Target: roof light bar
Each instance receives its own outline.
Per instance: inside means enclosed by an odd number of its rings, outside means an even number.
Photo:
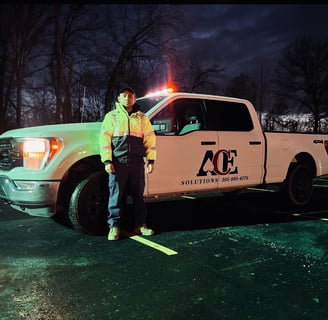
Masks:
[[[149,97],[161,95],[168,95],[168,94],[173,92],[173,89],[171,88],[165,88],[165,89],[153,92],[151,92],[145,95],[145,97]]]

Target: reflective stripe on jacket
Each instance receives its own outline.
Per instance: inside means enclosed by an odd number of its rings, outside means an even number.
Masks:
[[[149,119],[143,112],[139,111],[139,107],[136,103],[133,108],[133,111],[130,116],[128,114],[124,107],[120,103],[116,102],[116,109],[111,111],[106,114],[101,126],[101,131],[99,136],[100,154],[102,162],[111,161],[115,158],[122,163],[126,163],[132,161],[139,161],[144,157],[148,160],[156,160],[156,151],[155,147],[156,143],[156,137]]]

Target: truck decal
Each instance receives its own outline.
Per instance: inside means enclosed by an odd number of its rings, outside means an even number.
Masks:
[[[219,149],[214,155],[212,150],[207,150],[204,155],[201,165],[197,174],[197,176],[218,175],[238,174],[238,168],[235,164],[235,160],[237,157],[237,150],[231,150]],[[213,170],[206,170],[206,165],[209,160],[213,166]],[[222,161],[220,162],[220,158]]]
[[[199,179],[191,179],[181,180],[181,185],[196,185],[212,183],[218,183],[218,179],[216,178],[201,178]]]

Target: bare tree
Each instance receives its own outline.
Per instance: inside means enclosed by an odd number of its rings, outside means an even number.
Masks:
[[[271,106],[272,94],[272,72],[266,68],[262,65],[258,65],[255,69],[251,76],[252,82],[254,85],[254,101],[252,101],[258,113],[259,118],[262,125],[262,116],[264,112],[270,110]]]
[[[81,5],[61,4],[54,4],[54,29],[52,30],[53,40],[53,53],[50,65],[53,85],[56,98],[56,122],[72,122],[74,119],[72,103],[72,89],[76,82],[79,82],[79,77],[76,77],[77,69],[81,69],[81,64],[87,63],[88,59],[87,49],[91,42],[89,35],[97,28],[94,14],[90,11],[88,6]]]
[[[272,103],[272,107],[267,111],[266,117],[262,118],[262,125],[264,129],[265,130],[274,131],[281,130],[282,127],[283,129],[284,124],[282,118],[281,120],[281,116],[287,114],[289,110],[288,111],[288,106],[285,105],[283,101],[277,100],[276,101]]]
[[[216,92],[215,82],[220,75],[221,69],[219,65],[210,65],[198,56],[183,54],[182,40],[188,37],[189,33],[182,22],[179,10],[175,5],[76,5],[59,3],[47,5],[37,5],[3,6],[6,10],[1,11],[0,32],[0,99],[1,123],[6,122],[4,116],[16,120],[16,126],[50,123],[65,123],[98,118],[108,109],[116,97],[117,89],[122,85],[130,84],[140,93],[145,93],[146,88],[152,87],[156,83],[163,85],[169,82],[176,82],[181,89],[195,92],[204,90]]]
[[[3,44],[2,50],[1,77],[1,93],[2,107],[9,105],[15,110],[16,116],[16,126],[20,127],[22,124],[23,101],[24,87],[26,80],[30,77],[40,68],[40,64],[36,65],[35,62],[40,58],[42,49],[38,45],[48,21],[47,5],[12,5],[2,7],[3,11],[1,11],[2,15],[7,15],[4,18],[5,24],[2,24],[2,33],[1,40]],[[5,86],[2,82],[5,76],[8,82],[5,95]],[[4,97],[6,97],[6,101],[4,103]],[[7,109],[2,110],[7,112]]]
[[[210,62],[211,60],[208,54],[208,51],[203,51],[186,54],[188,53],[180,51],[177,56],[175,51],[172,53],[176,55],[171,55],[170,60],[173,65],[172,70],[172,81],[176,84],[180,91],[195,92],[217,93],[218,87],[218,81],[224,69],[220,64]]]
[[[82,70],[80,78],[80,84],[81,90],[79,98],[80,98],[78,111],[76,110],[77,115],[76,117],[80,122],[89,121],[96,121],[100,119],[103,113],[104,99],[104,93],[106,85],[106,81],[104,79],[104,73],[96,69],[94,70],[86,68],[85,70]]]
[[[103,63],[107,71],[107,84],[105,96],[105,112],[110,110],[112,102],[117,93],[118,86],[128,83],[133,86],[138,90],[144,90],[144,84],[139,80],[143,78],[142,73],[148,73],[148,77],[152,78],[155,74],[151,74],[151,65],[155,59],[163,59],[167,50],[182,33],[178,18],[179,12],[175,7],[162,5],[136,5],[118,6],[112,5],[107,8],[105,31],[102,37],[102,43],[107,44],[100,49],[104,54]]]
[[[292,109],[297,110],[309,111],[313,115],[314,121],[314,125],[313,132],[319,132],[319,127],[320,121],[323,117],[327,117],[328,101],[328,42],[314,39],[308,36],[302,36],[289,44],[284,50],[276,71],[276,82],[277,94],[280,100],[284,100],[287,105]]]
[[[254,102],[255,98],[255,86],[254,81],[248,73],[242,73],[237,76],[233,77],[230,81],[229,85],[227,86],[225,94],[229,96],[247,99]]]
[[[5,122],[7,112],[8,98],[7,94],[11,87],[11,83],[7,77],[8,73],[8,43],[10,39],[10,34],[9,32],[11,23],[10,18],[8,13],[9,9],[8,6],[1,5],[0,10],[0,125],[1,131],[7,129],[6,120]]]

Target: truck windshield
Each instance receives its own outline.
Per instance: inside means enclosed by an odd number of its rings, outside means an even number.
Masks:
[[[137,98],[137,100],[136,102],[141,106],[140,110],[145,113],[148,112],[151,108],[157,104],[162,100],[168,96],[152,96],[150,97],[145,97]]]

